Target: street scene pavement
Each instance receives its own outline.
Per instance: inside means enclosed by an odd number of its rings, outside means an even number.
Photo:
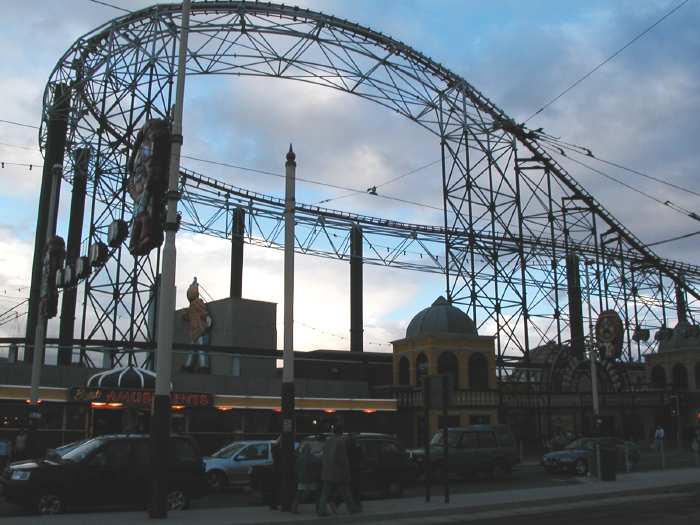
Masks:
[[[317,517],[312,503],[302,504],[298,515],[271,510],[261,504],[259,497],[246,491],[230,489],[195,502],[189,511],[169,512],[168,522],[179,524],[237,524],[329,522],[336,523],[464,523],[473,522],[498,524],[517,517],[516,523],[614,523],[613,516],[625,517],[625,523],[661,523],[659,516],[669,517],[664,523],[693,523],[691,516],[699,516],[700,469],[692,467],[618,474],[616,481],[604,482],[592,477],[553,476],[545,473],[540,466],[530,462],[517,468],[510,479],[494,480],[451,481],[449,503],[445,503],[443,486],[432,486],[431,502],[425,502],[425,485],[416,484],[407,488],[402,498],[383,499],[373,498],[365,500],[363,513],[349,516],[344,508],[329,518]],[[119,509],[85,509],[72,513],[41,517],[42,522],[58,525],[77,523],[108,525],[152,522],[143,510]],[[4,502],[0,506],[0,516],[4,523],[33,524],[38,518]]]

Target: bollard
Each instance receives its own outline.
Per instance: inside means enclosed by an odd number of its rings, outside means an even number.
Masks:
[[[626,441],[624,446],[625,452],[625,459],[626,471],[628,474],[631,470],[630,460],[629,449],[629,443],[627,442]]]
[[[596,476],[600,481],[601,477],[601,462],[600,447],[598,443],[595,444],[596,464]]]
[[[522,463],[524,459],[524,450],[523,443],[522,439],[519,443],[519,447],[520,461]]]

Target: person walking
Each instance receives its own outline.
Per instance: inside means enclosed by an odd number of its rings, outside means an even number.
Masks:
[[[299,503],[306,500],[314,495],[317,491],[317,479],[314,470],[314,459],[311,450],[310,444],[306,443],[299,448],[296,464],[297,488],[294,499],[292,503],[292,512],[296,514],[298,510]],[[317,513],[318,511],[318,503],[317,505]]]
[[[13,450],[13,461],[18,461],[28,459],[28,455],[30,443],[29,444],[30,437],[29,433],[25,427],[22,427],[19,432],[15,438]]]
[[[279,437],[271,443],[272,468],[270,475],[266,481],[267,490],[269,501],[269,508],[272,510],[277,510],[280,504],[281,474],[280,451],[280,439]]]
[[[347,441],[347,448],[350,471],[350,488],[353,499],[356,504],[358,509],[362,511],[361,492],[361,476],[363,457],[362,450],[353,436],[349,434]]]
[[[665,435],[665,431],[661,425],[657,425],[654,436],[655,442],[655,450],[659,453],[663,447],[663,443]]]
[[[318,516],[329,516],[327,508],[329,500],[337,490],[340,493],[350,513],[354,514],[361,511],[353,500],[349,485],[351,478],[346,442],[342,436],[342,427],[339,423],[333,427],[333,433],[324,443],[321,477],[323,485],[318,507]]]

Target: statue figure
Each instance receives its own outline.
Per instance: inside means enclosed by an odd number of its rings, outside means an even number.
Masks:
[[[190,328],[190,336],[192,344],[204,346],[208,346],[210,341],[210,332],[213,325],[213,320],[204,301],[200,298],[199,291],[199,287],[196,276],[187,291],[187,298],[190,304],[189,307],[183,316],[184,321],[189,322]],[[208,353],[203,350],[197,350],[189,353],[183,366],[184,371],[196,372],[210,372],[210,361]]]

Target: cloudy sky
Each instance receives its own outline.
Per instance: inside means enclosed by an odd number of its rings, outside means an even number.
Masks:
[[[523,121],[683,0],[551,1],[415,1],[309,0],[299,5],[367,25],[408,44],[462,76],[518,122]],[[360,188],[376,185],[436,159],[438,149],[417,126],[381,108],[345,94],[285,81],[227,78],[188,81],[183,154],[282,173],[286,147],[292,141],[297,152],[298,176]],[[528,123],[564,140],[590,148],[597,156],[694,190],[698,187],[700,119],[700,1],[690,0],[684,6]],[[78,37],[121,13],[88,0],[7,0],[0,32],[0,119],[38,126],[44,86],[57,60]],[[346,263],[297,257],[295,316],[296,348],[345,348],[349,346],[349,272]],[[41,170],[7,164],[0,172],[0,313],[27,297]],[[389,350],[388,341],[402,337],[410,317],[444,292],[444,280],[439,276],[365,267],[365,339],[368,350]],[[616,217],[647,243],[699,230],[700,223],[565,160],[561,163]],[[228,290],[229,243],[207,237],[178,235],[178,305],[185,304],[184,290],[194,274],[214,298],[224,297]],[[282,253],[246,247],[243,296],[278,303],[278,322],[282,320]],[[367,195],[338,199],[331,206],[375,216],[438,224],[441,216],[428,209],[381,201]],[[0,161],[41,165],[36,129],[0,122]],[[441,206],[437,165],[381,189],[385,194]],[[699,197],[599,163],[592,165],[657,198],[700,213]],[[282,196],[282,180],[188,161],[182,164],[239,186]],[[660,255],[698,264],[698,237],[659,246]],[[299,185],[298,200],[311,203],[338,196],[339,191]],[[23,317],[0,326],[0,335],[23,335]],[[151,4],[141,0],[110,1],[131,11]],[[67,225],[62,219],[58,232],[66,235]]]

